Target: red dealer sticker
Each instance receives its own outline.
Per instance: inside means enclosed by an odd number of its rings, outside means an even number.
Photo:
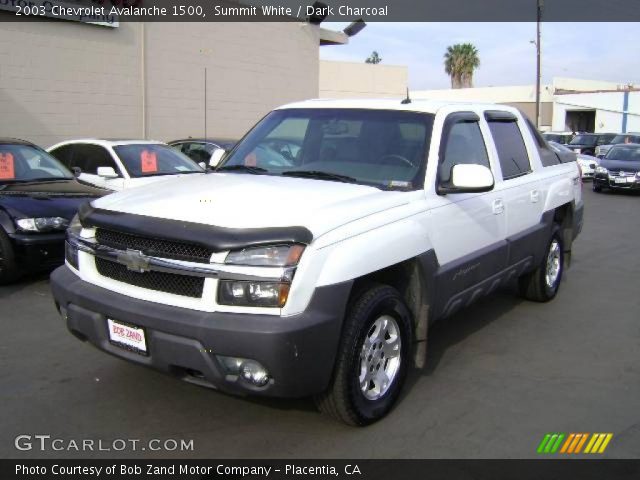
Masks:
[[[257,164],[257,157],[255,153],[256,152],[251,152],[245,157],[244,161],[244,165],[247,166],[256,166]]]
[[[0,152],[0,180],[8,180],[15,179],[14,158],[11,153],[4,153]]]
[[[158,171],[156,152],[150,152],[147,150],[143,150],[140,155],[141,163],[141,169],[142,173],[154,173]]]

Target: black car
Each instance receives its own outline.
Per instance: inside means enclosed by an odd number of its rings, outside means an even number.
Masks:
[[[46,152],[34,144],[21,140],[0,138],[0,284],[5,284],[17,279],[20,275],[29,271],[49,269],[64,263],[64,253],[65,231],[81,204],[103,195],[109,192],[78,182],[72,173]]]
[[[617,190],[640,190],[640,144],[625,144],[613,146],[604,158],[600,160],[600,164],[596,169],[593,184],[593,191],[599,192],[606,188]]]
[[[576,135],[569,143],[568,146],[575,152],[579,154],[581,153],[587,155],[595,156],[595,151],[597,146],[610,144],[616,134],[612,133],[584,133]]]
[[[236,144],[238,140],[226,139],[200,138],[187,138],[189,139],[175,140],[167,143],[172,147],[178,150],[193,160],[198,163],[203,163],[210,168],[214,168],[218,163],[224,154],[232,149]]]

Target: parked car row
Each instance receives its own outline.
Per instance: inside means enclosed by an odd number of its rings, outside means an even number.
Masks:
[[[576,153],[600,158],[604,158],[609,150],[615,145],[624,144],[640,143],[640,133],[622,133],[618,134],[612,133],[590,133],[582,132],[577,134],[568,132],[545,132],[541,135],[549,142],[554,142],[568,147]]]
[[[569,155],[573,155],[580,166],[582,178],[585,179],[589,179],[593,178],[598,163],[598,159],[590,155],[578,154],[568,147],[553,141],[548,141],[548,143],[552,149],[559,153],[563,153]]]
[[[155,141],[127,140],[83,139],[62,142],[52,146],[46,151],[38,146],[24,140],[5,138],[0,140],[0,284],[12,283],[24,273],[52,268],[63,263],[65,230],[81,205],[89,201],[112,192],[162,181],[169,176],[203,175],[217,164],[226,151],[236,145],[233,140],[215,141],[203,139],[184,139],[167,144]]]

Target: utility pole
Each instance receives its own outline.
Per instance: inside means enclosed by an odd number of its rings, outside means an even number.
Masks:
[[[204,71],[204,137],[206,140],[207,136],[207,69],[205,66]]]
[[[537,57],[536,80],[536,119],[536,127],[540,128],[540,104],[541,82],[541,25],[542,11],[544,4],[544,0],[537,0],[537,24],[536,45]]]

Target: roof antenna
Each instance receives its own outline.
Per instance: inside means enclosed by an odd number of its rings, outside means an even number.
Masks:
[[[412,102],[409,95],[409,90],[407,86],[406,93],[406,98],[401,101],[401,104],[406,105],[404,104],[409,104]]]

